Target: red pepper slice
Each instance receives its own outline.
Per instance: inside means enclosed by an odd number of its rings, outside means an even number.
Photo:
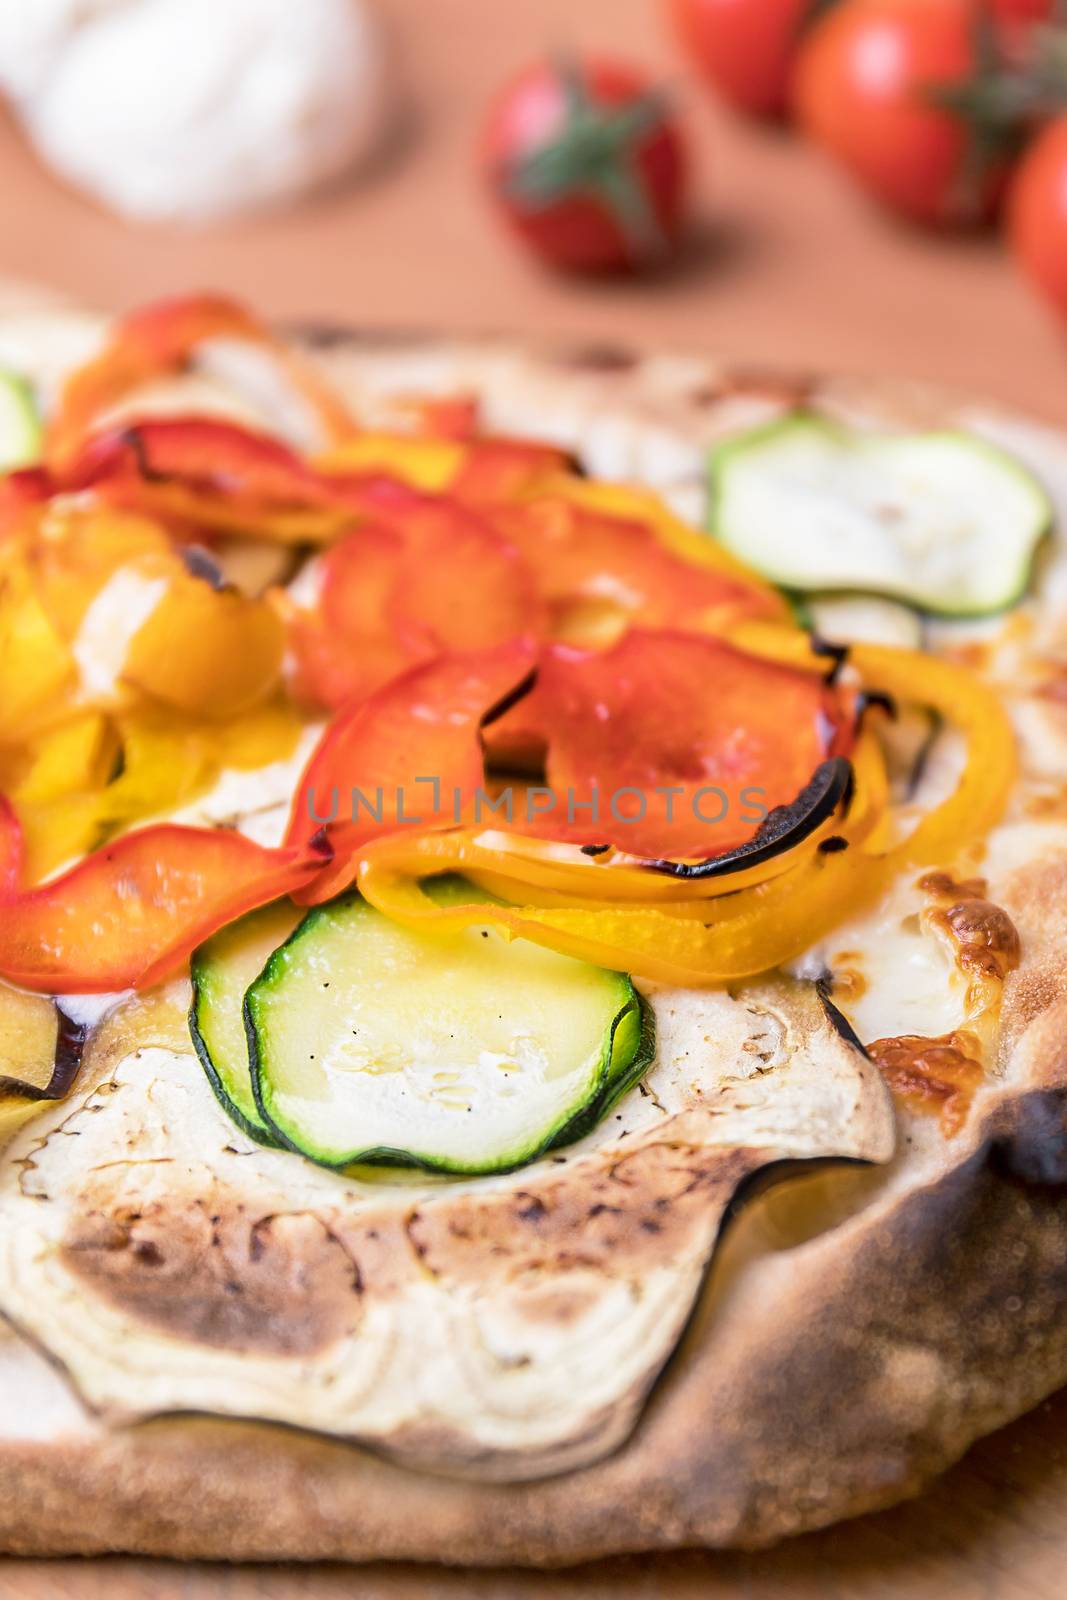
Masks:
[[[42,468],[33,467],[16,470],[0,477],[0,538],[20,523],[22,514],[27,508],[45,503],[54,491],[54,485],[48,472]]]
[[[485,777],[480,730],[487,719],[529,677],[537,654],[530,640],[514,640],[493,650],[443,657],[409,670],[362,703],[334,719],[313,754],[298,785],[285,842],[291,848],[305,848],[323,828],[334,857],[313,882],[295,897],[303,903],[320,903],[342,890],[356,874],[358,849],[369,840],[408,827],[425,829],[456,824]]]
[[[550,478],[569,468],[567,452],[553,446],[503,437],[484,437],[470,440],[462,462],[448,487],[448,494],[467,505],[483,508],[514,500],[535,488],[539,481]]]
[[[132,832],[95,852],[60,877],[35,888],[18,889],[22,838],[15,814],[6,801],[0,800],[0,976],[31,990],[47,992],[106,992],[131,987],[149,987],[171,973],[206,936],[244,913],[301,887],[321,869],[324,853],[309,842],[296,848],[267,849],[232,831],[200,829],[164,824]]]
[[[401,640],[388,626],[389,607],[404,566],[405,548],[401,535],[376,524],[369,524],[330,549],[323,557],[318,610],[311,612],[293,606],[289,611],[289,642],[294,661],[293,691],[300,700],[335,709],[367,696],[426,654],[415,639]]]
[[[331,548],[322,558],[320,619],[297,613],[291,634],[297,666],[297,690],[334,708],[374,688],[403,667],[440,654],[485,649],[538,629],[542,617],[530,572],[515,549],[476,514],[447,499],[408,493],[381,507],[382,524],[364,526]]]
[[[684,631],[720,631],[745,618],[779,616],[778,599],[731,572],[687,561],[668,549],[644,523],[597,511],[558,496],[546,495],[525,503],[495,508],[492,521],[527,557],[552,617],[554,634],[560,638],[588,644],[599,629],[618,631],[627,624]]]
[[[293,542],[333,540],[358,518],[359,508],[348,480],[319,473],[280,441],[237,424],[212,418],[182,417],[144,420],[116,427],[91,437],[68,464],[62,486],[72,489],[94,487],[119,505],[197,527],[243,531]]]
[[[72,374],[64,388],[58,412],[48,432],[46,458],[61,476],[77,456],[95,421],[141,385],[157,377],[185,369],[199,344],[210,339],[240,340],[269,351],[318,416],[328,437],[335,442],[356,430],[346,407],[313,366],[278,338],[241,305],[223,296],[198,295],[161,300],[131,314],[117,323],[103,352]]]
[[[546,795],[534,803],[541,815],[516,823],[522,830],[585,844],[608,844],[631,854],[656,858],[708,858],[749,840],[767,811],[793,801],[829,753],[844,753],[839,731],[845,711],[819,674],[782,666],[747,654],[719,640],[675,633],[633,630],[608,652],[592,653],[554,645],[543,654],[535,690],[493,727],[488,742],[497,759],[516,742],[545,749]]]
[[[477,396],[468,393],[438,396],[421,396],[411,401],[408,407],[414,418],[418,434],[441,440],[464,441],[472,439],[477,434],[480,418],[480,408]]]
[[[539,604],[531,573],[516,548],[473,512],[445,498],[419,497],[387,513],[387,525],[402,536],[406,552],[404,569],[389,606],[390,623],[402,639],[419,639],[433,652],[476,650],[496,645],[520,634],[537,631],[541,621]]]

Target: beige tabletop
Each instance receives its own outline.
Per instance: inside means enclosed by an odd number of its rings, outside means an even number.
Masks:
[[[815,154],[782,132],[744,126],[717,107],[689,80],[664,29],[658,0],[385,0],[406,72],[410,114],[396,149],[361,186],[340,189],[291,211],[203,233],[129,229],[55,185],[7,127],[0,126],[0,278],[32,280],[89,302],[116,308],[165,291],[210,286],[239,292],[269,312],[402,327],[487,328],[713,349],[748,365],[914,376],[975,391],[1067,424],[1067,337],[1017,278],[996,239],[931,239],[876,212]],[[161,1596],[198,1600],[273,1600],[277,1597],[472,1600],[746,1596],[746,1600],[979,1600],[1063,1600],[1067,1584],[1067,1398],[1063,1396],[982,1446],[920,1502],[761,1555],[624,1561],[565,1575],[434,1573],[428,1569],[223,1569],[134,1562],[0,1564],[0,1596],[21,1600],[130,1600]],[[539,50],[604,45],[651,64],[671,82],[688,121],[694,156],[694,235],[686,257],[665,281],[647,285],[573,285],[546,276],[499,237],[476,180],[472,146],[485,97],[508,71]]]
[[[665,0],[381,0],[392,21],[408,85],[408,124],[393,153],[362,183],[307,202],[299,209],[202,233],[129,229],[57,187],[11,135],[0,128],[0,273],[38,279],[107,307],[190,286],[216,286],[252,296],[269,312],[317,314],[365,323],[545,331],[716,349],[751,364],[909,375],[965,387],[1067,422],[1067,338],[1015,274],[996,239],[933,239],[877,212],[807,147],[782,132],[743,125],[718,107],[688,77],[664,25]],[[667,281],[646,286],[562,283],[542,273],[498,235],[477,182],[473,145],[485,99],[509,72],[538,51],[607,46],[663,73],[687,118],[693,151],[695,225],[690,251]]]

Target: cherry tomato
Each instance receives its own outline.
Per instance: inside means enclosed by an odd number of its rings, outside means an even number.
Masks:
[[[1059,310],[1067,316],[1067,116],[1060,116],[1047,125],[1026,153],[1015,176],[1009,196],[1008,218],[1011,243],[1016,257],[1028,275]]]
[[[814,8],[814,0],[671,0],[671,9],[676,27],[696,66],[725,97],[744,110],[759,115],[773,115],[785,110],[790,72],[804,22]]]
[[[1036,25],[1055,20],[1059,0],[987,0],[989,11],[998,24],[1009,27],[1031,28]]]
[[[1063,18],[1057,16],[1061,0],[987,0],[990,15],[996,27],[998,40],[1002,53],[1009,62],[1022,67],[1032,62],[1035,52],[1035,35],[1039,29]]]
[[[1008,169],[1012,142],[1019,129],[1002,121],[980,124],[977,106],[958,97],[979,80],[979,0],[844,0],[809,32],[797,58],[794,99],[801,126],[871,191],[902,213],[925,223],[967,223],[985,219],[994,208]]]
[[[681,233],[685,164],[682,140],[665,102],[641,73],[621,64],[598,59],[559,65],[538,62],[506,85],[491,109],[483,135],[482,160],[494,198],[508,225],[546,261],[567,270],[597,272],[634,270],[660,262],[675,250]]]

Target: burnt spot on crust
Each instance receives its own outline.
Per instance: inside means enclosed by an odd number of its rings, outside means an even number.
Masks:
[[[1057,1088],[1032,1091],[1002,1106],[998,1111],[995,1132],[991,1142],[991,1161],[1003,1173],[1025,1184],[1053,1188],[1067,1188],[1067,1089]]]
[[[988,889],[987,880],[980,877],[958,880],[946,871],[931,871],[917,879],[917,887],[929,895],[942,900],[955,901],[962,897],[973,898],[985,897]]]
[[[583,1269],[613,1277],[636,1278],[691,1248],[705,1249],[717,1232],[716,1223],[740,1182],[768,1160],[767,1152],[743,1148],[715,1149],[680,1143],[655,1143],[636,1148],[579,1186],[560,1179],[540,1185],[536,1195],[521,1189],[470,1196],[463,1206],[423,1207],[410,1216],[408,1233],[422,1263],[437,1277],[476,1282],[487,1290],[532,1272],[554,1276],[569,1269]]]
[[[980,1046],[975,1035],[964,1031],[956,1031],[940,1037],[908,1035],[878,1039],[867,1046],[867,1055],[875,1062],[894,1097],[914,1113],[939,1115],[941,1131],[948,1137],[954,1135],[964,1123],[975,1093],[984,1078]]]
[[[169,1195],[165,1200],[132,1205],[115,1189],[101,1183],[83,1195],[61,1247],[62,1264],[89,1290],[128,1316],[166,1334],[204,1345],[285,1357],[310,1357],[351,1332],[361,1315],[362,1278],[358,1265],[327,1221],[312,1213],[254,1216],[229,1199]]]
[[[966,898],[935,914],[933,919],[949,932],[958,946],[958,962],[963,969],[989,977],[1002,979],[1020,964],[1021,948],[1019,935],[1008,913],[995,903],[983,898]]]

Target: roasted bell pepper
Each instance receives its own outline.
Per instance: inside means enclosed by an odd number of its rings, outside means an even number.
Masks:
[[[381,513],[383,520],[358,529],[323,554],[319,574],[319,603],[314,612],[289,607],[290,637],[295,663],[295,687],[300,697],[334,708],[368,694],[408,666],[442,653],[487,648],[537,628],[540,618],[530,573],[514,548],[475,514],[449,499],[411,495]]]
[[[510,438],[434,436],[368,432],[351,439],[340,448],[320,458],[317,464],[329,475],[348,482],[350,495],[358,479],[388,478],[421,492],[442,493],[474,508],[488,508],[536,491],[541,485],[553,483],[567,469],[566,453],[552,446]]]
[[[529,496],[533,499],[544,497],[564,499],[588,512],[626,520],[648,528],[664,547],[693,567],[703,567],[732,578],[759,597],[759,611],[754,607],[750,614],[785,623],[790,621],[790,609],[778,590],[727,550],[714,537],[697,531],[673,512],[665,500],[654,491],[565,473],[538,483]]]
[[[530,565],[539,591],[549,608],[552,636],[565,642],[596,645],[611,642],[627,625],[719,634],[746,617],[777,618],[781,613],[780,600],[755,577],[678,555],[658,538],[649,522],[612,514],[559,494],[542,494],[515,504],[496,506],[491,513],[494,525],[516,545]]]
[[[568,468],[568,459],[565,452],[553,446],[528,441],[498,437],[484,437],[469,441],[461,462],[447,486],[448,493],[454,498],[475,508],[486,509],[536,491],[541,486],[551,482]]]
[[[45,503],[54,491],[54,486],[49,474],[43,468],[23,468],[0,476],[0,540],[21,525],[28,509]]]
[[[585,652],[558,645],[543,651],[536,688],[488,733],[491,756],[539,746],[545,750],[546,785],[554,801],[528,830],[581,844],[609,843],[619,850],[648,857],[703,858],[719,854],[749,839],[769,810],[792,802],[827,755],[848,752],[834,747],[849,722],[849,706],[814,673],[768,662],[713,638],[633,628],[608,652]]]
[[[737,894],[707,902],[706,919],[693,916],[695,905],[605,907],[594,903],[437,906],[421,889],[415,877],[388,864],[388,844],[363,848],[358,879],[360,890],[383,913],[412,926],[449,928],[493,923],[511,936],[526,938],[562,952],[662,982],[701,986],[737,981],[795,958],[910,867],[951,863],[971,840],[982,837],[1002,814],[1015,772],[1014,739],[1009,720],[995,695],[967,672],[946,662],[886,647],[862,646],[850,654],[867,687],[938,709],[964,736],[967,750],[963,774],[952,795],[921,817],[908,834],[893,836],[886,822],[884,769],[879,773],[862,738],[855,753],[856,794],[840,829],[845,849],[809,854],[792,870]],[[744,632],[745,649],[761,648],[769,659],[814,668],[820,661],[810,642],[781,628]],[[493,881],[497,893],[507,888],[506,876]]]
[[[356,430],[342,401],[308,361],[277,337],[240,305],[222,297],[202,295],[160,301],[133,313],[116,323],[101,354],[74,372],[67,381],[45,445],[48,464],[62,479],[81,453],[85,441],[101,418],[146,382],[186,369],[199,346],[207,340],[222,339],[248,343],[269,353],[314,412],[329,440],[341,440]]]
[[[100,711],[89,710],[75,713],[66,721],[58,724],[30,743],[24,753],[23,767],[16,784],[8,790],[19,805],[41,805],[82,790],[98,788],[107,782],[115,766],[120,747],[117,733],[109,718]]]
[[[114,831],[188,803],[215,781],[221,768],[255,768],[290,756],[302,726],[289,707],[273,703],[226,723],[210,723],[146,707],[122,711],[112,718],[91,712],[58,727],[31,747],[31,763],[8,791],[17,808],[24,834],[24,880],[31,885],[96,847]],[[100,742],[89,743],[94,726]]]
[[[182,417],[135,420],[93,435],[68,465],[62,482],[67,489],[91,489],[115,505],[161,517],[173,528],[244,533],[288,543],[331,542],[359,519],[359,486],[318,473],[286,445],[268,435],[216,418]]]
[[[299,896],[304,903],[318,903],[341,891],[356,873],[356,852],[367,840],[407,827],[424,829],[463,821],[464,809],[482,783],[484,768],[479,729],[500,703],[519,688],[532,670],[536,652],[529,641],[517,640],[492,650],[439,658],[406,673],[329,724],[298,785],[286,837],[287,846],[304,847],[324,828],[333,860]]]
[[[405,546],[405,564],[388,606],[388,620],[400,639],[420,639],[433,652],[483,649],[540,629],[539,605],[531,574],[517,550],[476,514],[449,499],[425,497],[397,508],[386,517],[386,525],[399,533]]]
[[[156,583],[157,599],[169,582],[184,570],[180,558],[161,526],[150,518],[108,507],[75,505],[44,512],[25,545],[36,591],[59,634],[72,645],[94,601],[119,573],[139,583]],[[128,585],[115,609],[128,617],[131,613],[132,593]],[[113,639],[116,623],[113,615],[103,621],[104,644]]]
[[[64,715],[63,697],[77,682],[74,656],[41,601],[27,564],[19,559],[6,564],[0,575],[0,744],[16,743],[37,735]]]
[[[0,803],[0,976],[27,989],[45,992],[100,992],[150,986],[173,972],[197,944],[220,926],[307,883],[322,866],[322,854],[311,847],[268,850],[230,830],[197,830],[166,824],[131,832],[90,856],[62,876],[36,888],[20,888],[22,852],[19,824],[10,804]]]
[[[203,580],[178,571],[158,604],[130,641],[122,669],[122,680],[162,703],[213,722],[229,719],[270,697],[280,680],[285,625],[268,602],[247,597],[231,589],[216,590]]]
[[[36,591],[63,640],[91,661],[98,681],[83,682],[83,692],[109,700],[120,699],[125,685],[169,706],[216,721],[226,719],[268,697],[280,679],[285,625],[267,600],[249,598],[194,574],[157,523],[131,513],[98,506],[45,515],[30,554]]]

